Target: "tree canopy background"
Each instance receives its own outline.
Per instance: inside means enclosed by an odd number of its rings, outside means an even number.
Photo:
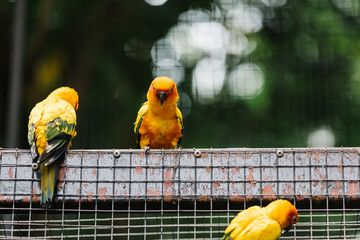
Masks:
[[[44,1],[27,1],[26,12],[22,85],[17,97],[20,99],[19,140],[15,147],[27,148],[27,130],[28,116],[33,106],[44,98],[55,88],[66,85],[75,88],[80,96],[77,135],[73,142],[73,148],[136,148],[133,126],[138,109],[145,100],[149,84],[155,76],[166,75],[176,80],[180,94],[179,106],[185,117],[183,147],[293,147],[320,146],[356,146],[360,145],[360,28],[360,3],[356,0],[257,0],[253,1],[241,0],[164,0]],[[0,1],[0,100],[0,146],[6,147],[7,131],[6,116],[13,110],[9,108],[9,82],[13,24],[15,1]]]

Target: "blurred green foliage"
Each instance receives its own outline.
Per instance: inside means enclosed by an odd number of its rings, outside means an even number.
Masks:
[[[358,125],[360,117],[360,10],[355,0],[312,0],[300,1],[290,0],[278,7],[267,6],[264,1],[187,0],[181,1],[170,0],[161,6],[151,6],[144,1],[121,0],[89,1],[44,1],[34,0],[27,3],[26,29],[23,82],[20,94],[21,102],[20,148],[28,148],[26,139],[28,115],[32,107],[47,96],[53,89],[65,85],[73,87],[79,92],[80,100],[78,115],[78,134],[73,143],[73,148],[135,148],[133,125],[138,109],[145,100],[148,87],[153,78],[152,71],[153,64],[150,52],[156,41],[164,37],[172,27],[177,25],[179,16],[190,9],[203,9],[209,13],[219,9],[221,14],[216,16],[216,22],[225,22],[225,4],[240,4],[256,7],[262,14],[262,27],[259,31],[245,34],[248,40],[256,42],[256,49],[247,55],[226,54],[226,76],[241,63],[250,62],[260,65],[264,78],[264,83],[260,94],[252,99],[235,98],[229,94],[229,87],[226,83],[211,103],[202,103],[192,90],[194,65],[184,65],[184,78],[178,85],[180,94],[187,94],[191,101],[190,113],[186,116],[183,143],[183,147],[305,147],[310,133],[321,126],[329,127],[334,133],[336,146],[360,146],[360,129]],[[11,1],[0,1],[0,68],[1,90],[0,147],[5,143],[6,116],[10,110],[8,104],[9,70],[12,24],[15,3]]]

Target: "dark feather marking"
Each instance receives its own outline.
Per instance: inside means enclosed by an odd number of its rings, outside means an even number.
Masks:
[[[39,158],[39,162],[41,163],[46,160],[47,160],[47,165],[49,165],[58,159],[66,150],[72,138],[72,136],[65,133],[61,133],[55,138],[48,142],[48,146]]]
[[[180,120],[181,128],[181,134],[183,135],[184,124],[184,120],[179,117],[177,117],[175,118]],[[179,147],[180,146],[182,141],[182,137],[180,138],[179,139],[177,143],[177,147]]]
[[[139,122],[136,129],[136,138],[137,148],[140,149],[140,144],[141,136],[139,132],[140,127],[142,123],[143,119],[145,115],[146,114],[144,114],[139,121]]]

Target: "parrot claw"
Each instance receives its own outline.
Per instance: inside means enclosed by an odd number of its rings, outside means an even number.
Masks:
[[[149,146],[145,146],[142,148],[145,152],[146,154],[150,149],[150,147]]]

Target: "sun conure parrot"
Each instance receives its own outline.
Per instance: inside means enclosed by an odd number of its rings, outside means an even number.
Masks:
[[[51,206],[54,194],[57,179],[58,169],[58,160],[64,159],[66,149],[71,145],[71,140],[76,134],[75,128],[76,126],[76,114],[75,110],[77,110],[79,98],[77,93],[74,89],[67,87],[62,87],[55,90],[44,100],[38,103],[32,110],[29,117],[28,132],[28,141],[31,148],[31,152],[34,163],[32,168],[36,171],[40,163],[41,187],[41,195],[40,202],[42,206]]]
[[[297,223],[298,219],[298,214],[297,210],[289,201],[280,199],[272,202],[265,207],[253,206],[241,212],[234,218],[226,229],[225,234],[222,239],[225,240],[275,240],[280,239],[281,234],[290,230],[291,226]]]
[[[170,78],[164,77],[157,77],[152,82],[147,93],[147,99],[148,101],[143,104],[138,113],[134,129],[136,136],[136,141],[139,148],[171,149],[175,148],[180,144],[183,134],[182,135],[183,125],[183,118],[181,113],[177,106],[177,102],[179,98],[176,85]]]

